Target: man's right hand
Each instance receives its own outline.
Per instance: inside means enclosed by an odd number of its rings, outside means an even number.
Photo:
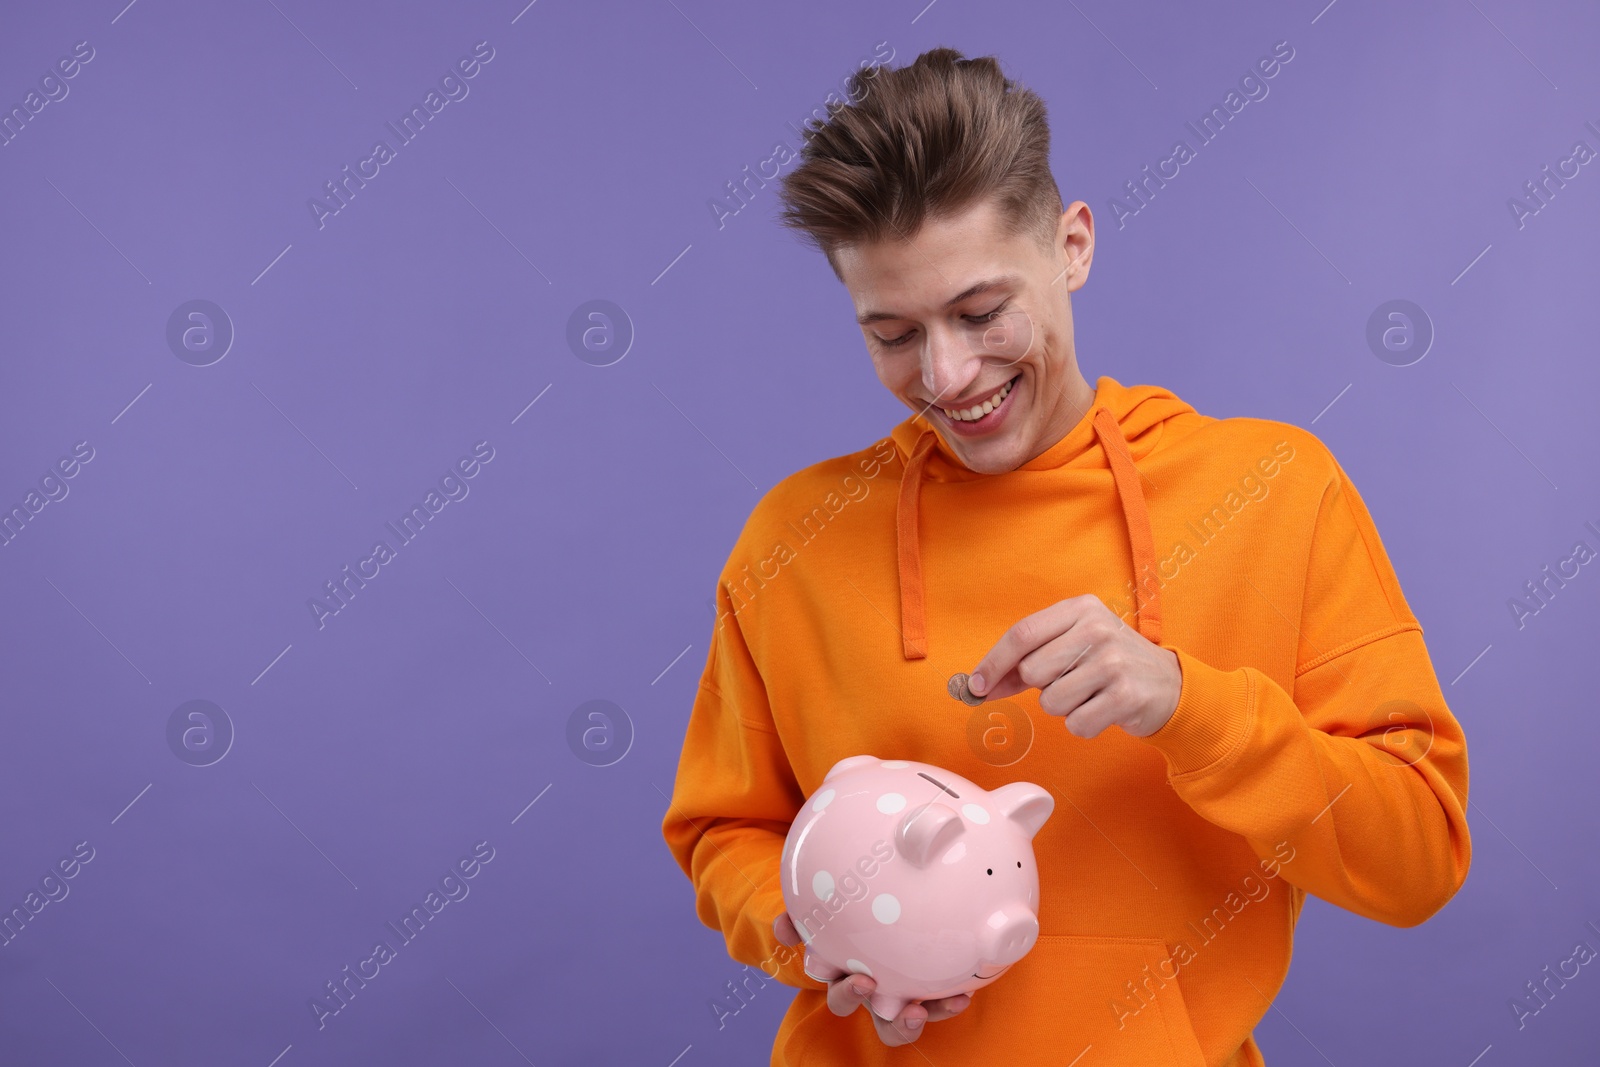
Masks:
[[[894,1021],[884,1021],[867,1005],[866,1009],[882,1042],[890,1047],[915,1042],[926,1022],[947,1019],[957,1014],[971,1002],[971,994],[960,994],[956,996],[930,1001],[909,1001]],[[827,1002],[831,1011],[838,1016],[848,1016],[874,992],[876,984],[872,978],[861,974],[848,974],[828,983]],[[780,942],[789,946],[800,945],[801,939],[786,911],[777,915],[773,925],[774,933]]]

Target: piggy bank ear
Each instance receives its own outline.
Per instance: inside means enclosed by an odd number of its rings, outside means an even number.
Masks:
[[[856,767],[880,762],[878,757],[870,755],[858,755],[838,760],[823,777],[825,781],[846,770]]]
[[[1022,827],[1031,840],[1054,810],[1054,800],[1051,794],[1041,787],[1029,782],[1015,782],[1002,787],[993,794],[995,804],[1003,816],[1014,821]]]
[[[901,821],[896,832],[896,851],[916,867],[926,867],[953,844],[964,831],[963,819],[954,811],[939,802],[929,802],[911,810]]]

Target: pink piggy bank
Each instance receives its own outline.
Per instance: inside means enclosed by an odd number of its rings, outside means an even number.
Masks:
[[[870,976],[877,983],[869,1005],[880,1018],[893,1020],[908,1001],[937,999],[972,992],[992,982],[1033,947],[1038,935],[1038,877],[1031,841],[1055,807],[1052,795],[1036,784],[1015,781],[991,793],[960,776],[931,764],[858,755],[838,761],[792,821],[781,857],[780,881],[786,909],[805,945],[805,971],[816,979],[829,982],[852,972]]]

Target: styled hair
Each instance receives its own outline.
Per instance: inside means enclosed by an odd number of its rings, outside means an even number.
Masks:
[[[841,276],[835,253],[843,246],[912,237],[925,222],[957,215],[987,199],[997,204],[1006,235],[1030,234],[1045,250],[1051,246],[1064,205],[1049,165],[1049,132],[1046,108],[1040,96],[1005,77],[993,56],[968,59],[955,49],[939,46],[920,55],[909,65],[894,70],[876,64],[856,71],[846,82],[848,102],[829,101],[827,119],[812,118],[806,125],[800,163],[780,183],[781,224],[801,233],[807,242],[824,253],[837,278]]]

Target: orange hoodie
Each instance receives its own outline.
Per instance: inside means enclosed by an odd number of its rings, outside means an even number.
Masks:
[[[1009,473],[985,476],[962,466],[922,416],[907,418],[871,448],[808,466],[769,490],[751,513],[718,580],[718,620],[687,729],[663,836],[694,888],[700,920],[723,933],[731,956],[798,990],[775,1036],[772,1065],[1065,1065],[1089,1048],[1085,1065],[1262,1065],[1252,1031],[1287,975],[1294,925],[1306,892],[1380,922],[1403,927],[1423,923],[1457,892],[1470,865],[1465,738],[1443,697],[1421,634],[1359,493],[1329,451],[1311,432],[1275,420],[1204,417],[1166,389],[1099,377],[1093,411],[1043,454]],[[778,860],[791,818],[837,759],[864,753],[941,765],[990,789],[1025,779],[1050,790],[1057,808],[1034,840],[1041,890],[1037,945],[956,1017],[928,1024],[912,1047],[883,1046],[864,1008],[839,1018],[826,1007],[825,984],[803,973],[801,951],[778,943],[771,925],[783,908]],[[1180,660],[1182,690],[1171,721],[1144,739],[1113,728],[1085,740],[1038,707],[1038,689],[971,709],[947,695],[948,676],[971,669],[1009,626],[1049,604],[1089,592]]]

